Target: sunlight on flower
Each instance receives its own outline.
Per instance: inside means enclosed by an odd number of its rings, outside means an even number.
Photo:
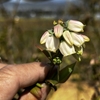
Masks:
[[[58,87],[56,86],[60,83],[62,83],[66,81],[72,73],[77,61],[81,61],[82,56],[85,43],[86,41],[87,43],[90,39],[86,36],[82,34],[78,33],[79,32],[83,32],[84,25],[80,21],[70,20],[65,22],[61,21],[63,20],[53,21],[53,27],[49,29],[43,34],[40,40],[40,43],[43,44],[44,44],[45,48],[43,48],[39,47],[40,50],[45,54],[49,61],[50,66],[52,66],[50,73],[44,81],[44,82],[49,84],[51,88],[52,86],[55,91],[56,91]],[[41,87],[41,84],[37,84],[37,85],[41,91],[42,88]],[[68,66],[69,61],[70,59],[70,63],[73,63],[69,65]],[[74,58],[76,59],[73,59]]]
[[[83,32],[84,31],[83,28],[84,27],[83,23],[79,22],[81,21],[70,20],[66,22],[67,28],[72,31],[77,32]]]
[[[49,36],[50,35],[48,31],[46,31],[42,36],[40,40],[40,43],[43,44],[47,41],[46,40]]]
[[[83,35],[82,36],[83,38],[85,42],[91,41],[90,40],[87,36]]]
[[[69,20],[64,23],[62,22],[64,21],[58,20],[58,22],[55,21],[53,22],[54,26],[53,28],[45,32],[42,36],[40,40],[41,45],[42,44],[45,44],[46,48],[46,50],[51,51],[49,52],[54,52],[55,54],[58,52],[56,52],[57,50],[60,51],[60,52],[61,53],[56,55],[60,56],[58,55],[62,54],[61,55],[65,56],[72,55],[72,54],[77,58],[80,60],[81,60],[81,56],[83,53],[83,49],[86,41],[87,43],[90,39],[86,36],[82,34],[77,33],[79,32],[83,32],[84,25],[80,21],[70,20]]]
[[[51,36],[49,36],[46,41],[46,49],[49,51],[56,52],[56,51],[59,47],[59,39],[58,39],[53,35]]]
[[[75,53],[75,51],[74,46],[71,46],[69,45],[64,41],[63,40],[60,44],[59,49],[63,56],[67,56]]]
[[[63,36],[65,40],[68,44],[72,46],[73,44],[73,40],[71,34],[67,29],[64,33],[63,31]]]
[[[85,42],[82,36],[79,34],[72,32],[71,33],[73,40],[73,42],[75,46],[79,47]]]
[[[57,38],[60,38],[63,33],[63,28],[60,24],[56,24],[58,25],[54,26],[54,33]]]

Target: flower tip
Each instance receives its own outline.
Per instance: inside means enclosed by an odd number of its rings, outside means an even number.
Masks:
[[[40,40],[40,44],[44,44],[45,43],[45,39],[44,41],[43,36]]]
[[[82,35],[83,38],[85,42],[91,41],[90,40],[90,38],[84,35]]]
[[[61,36],[60,35],[56,35],[56,38],[60,38]]]
[[[44,42],[40,40],[40,44],[44,44]]]
[[[40,44],[44,44],[46,41],[46,40],[49,36],[49,32],[47,30],[42,36],[40,40]]]
[[[87,40],[84,41],[88,42],[90,41],[90,40],[88,37]]]

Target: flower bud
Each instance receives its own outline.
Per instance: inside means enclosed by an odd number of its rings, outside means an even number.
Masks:
[[[65,40],[68,44],[72,46],[73,44],[73,40],[71,34],[68,30],[67,30],[63,32],[63,36]]]
[[[75,48],[76,52],[78,55],[82,55],[83,53],[83,47],[81,45],[80,47],[76,48],[78,47]]]
[[[46,49],[49,51],[56,52],[57,48],[58,50],[59,44],[59,39],[57,38],[53,35],[51,37],[50,35],[46,41]]]
[[[61,64],[62,61],[61,60],[59,57],[57,57],[53,59],[53,64]]]
[[[63,56],[67,56],[75,53],[75,51],[74,46],[71,46],[69,45],[64,41],[63,40],[60,44],[59,49]]]
[[[63,21],[62,20],[58,20],[59,25],[60,24],[63,24]]]
[[[76,54],[73,55],[73,57],[79,61],[81,61],[81,57],[83,53],[83,46],[79,46],[81,47],[75,47]]]
[[[46,40],[49,36],[50,35],[48,31],[46,31],[42,36],[40,40],[40,43],[43,44],[47,41]]]
[[[60,24],[56,24],[58,25],[54,26],[54,33],[57,38],[60,38],[63,33],[63,28]]]
[[[73,40],[73,42],[75,46],[79,47],[85,42],[82,36],[82,35],[72,32],[71,33]]]
[[[84,31],[83,28],[84,27],[83,23],[79,22],[81,21],[70,20],[66,22],[67,26],[68,29],[75,32],[83,32]]]
[[[53,21],[53,25],[57,25],[57,22],[55,21]]]

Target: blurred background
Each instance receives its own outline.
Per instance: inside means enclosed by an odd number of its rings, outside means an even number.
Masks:
[[[82,91],[82,84],[85,84],[88,86],[93,88],[93,94],[91,94],[90,99],[82,94],[81,99],[71,99],[72,96],[69,97],[70,100],[100,100],[99,96],[100,94],[100,83],[99,85],[100,77],[100,26],[100,0],[0,0],[0,62],[11,63],[25,63],[35,61],[45,61],[47,60],[45,56],[38,50],[37,45],[39,45],[39,40],[41,36],[44,32],[52,27],[54,19],[56,22],[59,18],[60,19],[64,21],[72,19],[74,20],[78,20],[82,22],[86,25],[85,30],[83,34],[87,35],[90,39],[90,43],[86,43],[86,48],[84,49],[84,53],[82,57],[82,61],[78,63],[74,70],[73,74],[73,78],[70,79],[72,83],[70,83],[73,87],[73,83],[77,83],[79,87],[77,88]],[[62,93],[65,95],[68,88],[68,82],[61,87],[60,94]],[[67,100],[65,96],[64,99],[53,99],[53,98],[50,100]],[[72,93],[72,91],[71,91],[67,93]],[[64,88],[66,87],[66,92]],[[70,61],[67,62],[70,63]],[[66,86],[67,83],[67,88]],[[86,97],[85,99],[83,98]]]

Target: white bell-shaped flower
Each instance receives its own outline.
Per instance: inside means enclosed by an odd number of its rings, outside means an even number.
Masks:
[[[59,47],[59,39],[57,38],[53,35],[52,35],[48,37],[46,41],[46,45],[45,43],[46,47],[46,49],[49,51],[56,52],[56,51]]]
[[[66,43],[68,42],[62,41],[60,44],[59,49],[62,55],[65,56],[66,56],[76,53],[74,47],[75,46],[71,46]]]
[[[49,36],[50,35],[48,31],[46,31],[42,36],[40,40],[40,43],[43,44],[47,41],[46,40]]]
[[[72,46],[73,44],[73,40],[71,34],[68,30],[67,30],[63,32],[63,36],[65,40],[68,44]]]
[[[63,28],[60,24],[56,24],[58,25],[54,26],[54,33],[57,38],[60,38],[63,33]]]
[[[73,39],[73,44],[78,47],[79,47],[85,42],[81,34],[76,34],[78,33],[71,32],[71,35]]]
[[[83,27],[84,27],[83,23],[79,22],[81,21],[70,20],[66,22],[67,26],[68,29],[75,32],[83,32]]]

